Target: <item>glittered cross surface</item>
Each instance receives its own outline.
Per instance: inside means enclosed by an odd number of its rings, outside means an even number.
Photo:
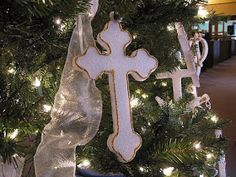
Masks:
[[[119,23],[115,21],[110,21],[106,26],[103,32],[99,36],[99,40],[102,41],[103,45],[107,46],[108,53],[106,55],[102,55],[95,47],[90,47],[84,55],[84,56],[76,60],[76,63],[78,67],[86,72],[91,79],[96,79],[104,73],[109,74],[109,82],[112,106],[113,126],[113,134],[110,135],[107,142],[109,149],[117,155],[119,160],[123,162],[129,162],[134,158],[137,151],[141,146],[142,140],[140,136],[133,130],[133,122],[131,113],[130,98],[128,79],[128,75],[131,74],[135,80],[140,81],[147,79],[152,72],[157,68],[157,63],[156,59],[149,55],[146,51],[142,49],[135,51],[131,57],[125,55],[125,49],[132,39],[127,31],[123,31]]]

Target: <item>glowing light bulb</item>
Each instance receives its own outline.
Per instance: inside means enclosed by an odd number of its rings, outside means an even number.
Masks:
[[[63,24],[61,24],[59,28],[61,32],[62,30],[62,32],[65,31],[65,27],[67,27]]]
[[[201,149],[201,142],[198,142],[194,143],[194,148],[197,150]]]
[[[219,118],[215,115],[210,118],[212,122],[217,123],[219,120]]]
[[[209,160],[213,158],[215,156],[211,153],[210,153],[206,155],[207,160]]]
[[[163,174],[167,176],[171,176],[173,172],[174,168],[175,167],[170,167],[163,169]]]
[[[41,86],[41,82],[38,77],[36,77],[34,82],[33,83],[34,86],[36,87],[40,87]]]
[[[200,177],[204,177],[203,173],[202,175],[198,176]]]
[[[203,6],[199,6],[198,12],[198,16],[202,18],[206,18],[209,13],[208,12]]]
[[[130,102],[131,108],[133,108],[138,107],[139,103],[139,99],[137,98],[132,98]]]
[[[146,128],[145,127],[141,127],[141,130],[144,132],[146,132]]]
[[[137,35],[135,33],[133,36],[133,39],[136,39],[137,37]]]
[[[168,31],[174,31],[175,28],[171,25],[168,25],[167,28]]]
[[[90,161],[87,159],[84,160],[79,164],[76,166],[81,169],[86,169],[90,167],[91,165]]]
[[[13,68],[9,68],[8,73],[13,74],[17,73],[15,72],[17,71]]]
[[[58,25],[60,25],[62,23],[62,19],[59,17],[58,17],[54,19],[54,23]]]
[[[9,135],[10,140],[11,139],[15,139],[19,133],[19,131],[20,130],[16,129],[11,133]]]
[[[18,154],[14,154],[15,155],[11,156],[15,158],[18,157]]]
[[[167,86],[167,82],[163,82],[165,81],[161,82],[161,84],[164,88],[165,87]]]
[[[43,108],[44,112],[50,112],[52,108],[52,106],[50,105],[45,105],[47,104],[43,105]]]
[[[139,170],[142,172],[144,172],[145,169],[143,167],[139,167]]]
[[[149,97],[148,95],[144,93],[145,94],[140,95],[143,96],[141,97],[145,99]]]
[[[142,90],[138,89],[135,91],[137,94],[141,94],[141,91]]]

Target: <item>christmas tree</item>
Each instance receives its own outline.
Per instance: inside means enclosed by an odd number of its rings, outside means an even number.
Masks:
[[[217,139],[215,135],[215,130],[221,130],[224,124],[217,116],[207,108],[197,107],[189,110],[188,104],[195,98],[189,91],[192,85],[192,80],[188,78],[183,79],[183,98],[173,102],[173,91],[172,81],[168,79],[157,80],[155,75],[167,71],[173,71],[179,66],[184,67],[185,63],[175,55],[181,49],[174,26],[175,22],[182,22],[189,32],[195,20],[198,4],[204,2],[200,0],[165,0],[155,0],[115,1],[101,0],[96,15],[92,22],[94,38],[101,32],[108,21],[110,12],[114,11],[114,18],[120,22],[123,29],[129,31],[133,38],[126,51],[127,56],[139,48],[146,48],[158,61],[159,65],[156,71],[145,81],[140,83],[130,77],[129,81],[134,128],[142,137],[143,143],[134,160],[128,163],[120,163],[114,154],[109,151],[106,144],[107,138],[112,132],[111,102],[107,75],[96,81],[96,85],[102,93],[103,107],[102,120],[96,137],[89,143],[84,146],[77,146],[77,156],[78,170],[88,167],[104,174],[111,173],[123,173],[126,177],[179,176],[193,177],[202,176],[217,176],[217,164],[225,146],[225,139],[221,137]],[[55,95],[58,90],[69,43],[76,16],[80,13],[86,13],[90,6],[90,1],[83,0],[79,1],[42,0],[36,1],[21,0],[15,2],[3,0],[0,7],[0,51],[1,66],[0,102],[0,154],[4,162],[13,162],[16,155],[23,156],[29,159],[28,166],[33,164],[33,157],[38,146],[43,128],[51,119],[49,113],[54,102]],[[30,175],[26,165],[21,176],[34,176],[33,171]],[[155,99],[156,95],[164,100],[164,105],[159,105]],[[98,47],[102,50],[102,46],[96,43]]]

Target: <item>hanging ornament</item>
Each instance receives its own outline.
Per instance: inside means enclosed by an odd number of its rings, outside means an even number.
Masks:
[[[206,108],[211,109],[210,97],[206,94],[205,94],[200,97],[195,97],[187,106],[187,108],[191,110],[191,111],[195,109],[197,107],[202,107],[201,105],[205,104],[205,107],[208,107]]]
[[[92,32],[91,22],[95,14],[98,7],[98,0],[91,0],[92,7],[88,13],[78,15],[76,25],[73,31],[68,51],[68,53],[61,79],[61,83],[58,91],[55,97],[54,105],[51,111],[51,116],[52,118],[49,124],[47,124],[42,133],[42,137],[41,142],[34,157],[36,177],[74,177],[75,175],[76,161],[75,150],[77,146],[87,144],[97,133],[100,123],[102,112],[102,101],[100,91],[96,88],[94,80],[84,77],[84,74],[74,69],[73,64],[74,57],[77,58],[82,55],[88,46],[94,45],[93,33]],[[49,107],[46,108],[49,112]]]
[[[182,98],[182,79],[184,78],[188,78],[188,77],[192,78],[193,84],[195,87],[199,87],[200,86],[198,77],[197,76],[196,72],[196,68],[194,64],[194,56],[190,47],[188,40],[187,35],[182,24],[183,23],[176,23],[175,26],[177,31],[178,37],[179,42],[184,55],[184,59],[187,66],[187,69],[182,69],[179,67],[174,70],[175,71],[162,73],[156,75],[156,78],[159,79],[168,79],[168,78],[172,79],[173,87],[174,100],[176,100],[176,101],[181,98]],[[163,101],[160,102],[161,98],[156,98],[156,99],[160,105]]]
[[[197,72],[196,70],[198,77],[199,77],[201,73],[201,69],[203,66],[203,62],[206,60],[209,50],[208,44],[206,40],[202,37],[201,33],[195,33],[193,38],[190,39],[190,46],[194,47],[196,51],[195,56],[195,61]],[[202,51],[201,53],[200,47],[200,43],[202,47]]]
[[[226,168],[226,160],[224,152],[222,152],[222,156],[221,154],[220,159],[218,163],[218,173],[219,177],[227,177]],[[223,133],[223,131],[221,130],[215,130],[216,139],[217,137],[218,139],[222,137]]]
[[[194,67],[192,65],[186,57],[184,57],[185,61],[187,64],[187,68],[195,68],[193,69],[195,70],[187,69],[182,69],[178,68],[174,71],[172,72],[162,73],[158,75],[157,74],[157,79],[165,79],[169,78],[172,79],[173,85],[174,100],[177,100],[182,97],[182,84],[181,82],[182,78],[191,77],[192,77],[193,81],[193,82],[197,83],[195,73],[192,72],[196,72],[198,77],[199,77],[201,72],[201,68],[203,67],[203,62],[206,60],[208,53],[209,50],[207,42],[204,38],[203,39],[200,33],[195,33],[194,38],[191,38],[189,42],[190,48],[188,47],[186,41],[188,36],[184,37],[186,34],[183,27],[180,23],[176,23],[176,27],[179,38],[179,40],[184,56],[193,56],[189,59],[193,60],[196,66]],[[203,100],[206,96],[209,98],[205,93],[202,97],[198,97],[197,94],[196,87],[201,86],[198,84],[194,84],[193,86],[193,90],[192,92],[196,99],[192,101],[190,107],[192,107],[203,104],[204,103],[199,100]],[[194,46],[196,51],[195,55],[191,54],[190,55],[190,50],[192,46]],[[209,109],[210,107],[209,99],[208,99],[206,99],[206,105]],[[202,53],[200,50],[200,42],[202,46]]]
[[[182,98],[182,79],[185,78],[192,78],[192,82],[193,82],[191,93],[194,95],[194,99],[188,104],[187,108],[191,110],[192,110],[196,107],[201,107],[201,105],[205,103],[206,107],[210,109],[211,109],[211,105],[209,95],[205,94],[199,98],[197,92],[197,87],[200,87],[199,78],[199,74],[198,74],[201,70],[200,66],[202,66],[201,61],[202,63],[205,59],[207,55],[208,50],[208,46],[206,45],[205,44],[203,39],[198,37],[196,37],[196,41],[201,41],[204,45],[204,51],[202,55],[198,49],[197,51],[198,56],[196,57],[195,57],[192,50],[191,49],[191,45],[192,43],[188,41],[188,38],[183,26],[182,23],[178,22],[179,23],[175,23],[176,31],[177,29],[178,38],[184,57],[185,62],[187,66],[187,69],[182,69],[179,67],[174,70],[175,71],[157,74],[156,77],[158,79],[172,79],[173,88],[174,100],[176,101]],[[159,97],[156,97],[156,100],[160,106],[163,106],[166,102]],[[199,65],[195,65],[195,58],[199,58]],[[198,45],[199,47],[199,42],[196,42]]]
[[[121,162],[130,162],[134,158],[137,151],[141,146],[142,140],[140,136],[134,130],[131,109],[128,76],[130,74],[138,81],[143,81],[148,78],[153,71],[157,68],[157,63],[156,59],[148,54],[145,50],[141,49],[134,52],[130,57],[125,55],[126,46],[131,42],[132,38],[128,32],[123,30],[117,21],[111,20],[106,26],[104,30],[99,35],[99,41],[102,42],[108,52],[104,55],[101,54],[96,47],[90,47],[83,56],[78,58],[76,61],[78,68],[86,72],[88,77],[92,79],[96,79],[104,73],[108,74],[109,78],[109,82],[112,105],[113,129],[114,133],[109,136],[107,143],[110,150],[116,154]]]

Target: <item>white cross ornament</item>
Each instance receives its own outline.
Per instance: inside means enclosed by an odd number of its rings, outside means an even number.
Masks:
[[[191,44],[192,46],[193,42],[189,41],[186,33],[182,24],[183,23],[177,22],[179,23],[175,23],[176,31],[177,29],[178,38],[181,48],[183,52],[185,61],[187,66],[187,69],[175,68],[177,69],[172,72],[168,72],[157,74],[156,77],[158,79],[172,79],[173,85],[174,100],[176,101],[182,98],[182,78],[186,78],[188,77],[192,78],[193,84],[191,93],[194,95],[194,99],[189,103],[187,107],[191,110],[192,110],[196,107],[200,107],[204,102],[206,106],[206,107],[210,109],[211,107],[209,95],[205,94],[201,97],[198,97],[196,87],[200,87],[198,71],[200,70],[197,70],[199,65],[195,66],[194,59],[195,57],[191,49]],[[201,41],[204,49],[202,55],[198,47],[197,54],[197,58],[201,60],[203,62],[206,58],[208,51],[208,46],[205,40],[205,43],[202,37],[201,39],[199,36],[195,36],[195,40],[198,45]],[[165,105],[165,101],[160,98],[157,95],[156,100],[161,107]]]
[[[196,69],[194,65],[194,56],[191,50],[191,48],[188,40],[187,35],[182,24],[183,23],[176,23],[175,26],[177,31],[179,43],[180,43],[182,51],[183,51],[184,57],[187,67],[187,69],[175,68],[177,69],[172,72],[168,72],[157,74],[156,77],[158,79],[168,79],[168,78],[172,79],[173,84],[173,88],[174,100],[176,101],[181,98],[182,98],[182,78],[186,78],[188,77],[192,78],[193,84],[195,87],[199,87],[200,86],[199,82],[199,78],[198,78],[196,73]],[[156,100],[161,100],[161,98],[156,98]]]
[[[136,153],[141,146],[142,142],[140,135],[135,132],[133,128],[133,122],[131,113],[130,98],[128,79],[128,75],[130,74],[138,81],[142,81],[148,78],[153,71],[157,68],[157,60],[142,49],[135,51],[130,57],[125,55],[126,46],[130,43],[132,39],[127,31],[122,30],[120,24],[116,21],[113,20],[108,23],[103,31],[99,35],[98,41],[104,43],[100,45],[106,46],[108,52],[106,55],[102,55],[97,48],[93,47],[88,48],[84,56],[76,60],[76,64],[80,69],[84,70],[91,79],[96,79],[104,73],[109,74],[109,82],[112,106],[113,128],[114,133],[110,135],[107,142],[109,149],[116,154],[121,162],[130,162],[135,157]]]
[[[185,78],[189,77],[193,77],[193,75],[197,74],[195,73],[197,72],[193,71],[187,69],[183,69],[177,68],[176,70],[172,72],[168,72],[157,74],[156,77],[158,79],[172,79],[173,88],[174,100],[176,100],[176,101],[181,98],[182,98],[182,79]]]

